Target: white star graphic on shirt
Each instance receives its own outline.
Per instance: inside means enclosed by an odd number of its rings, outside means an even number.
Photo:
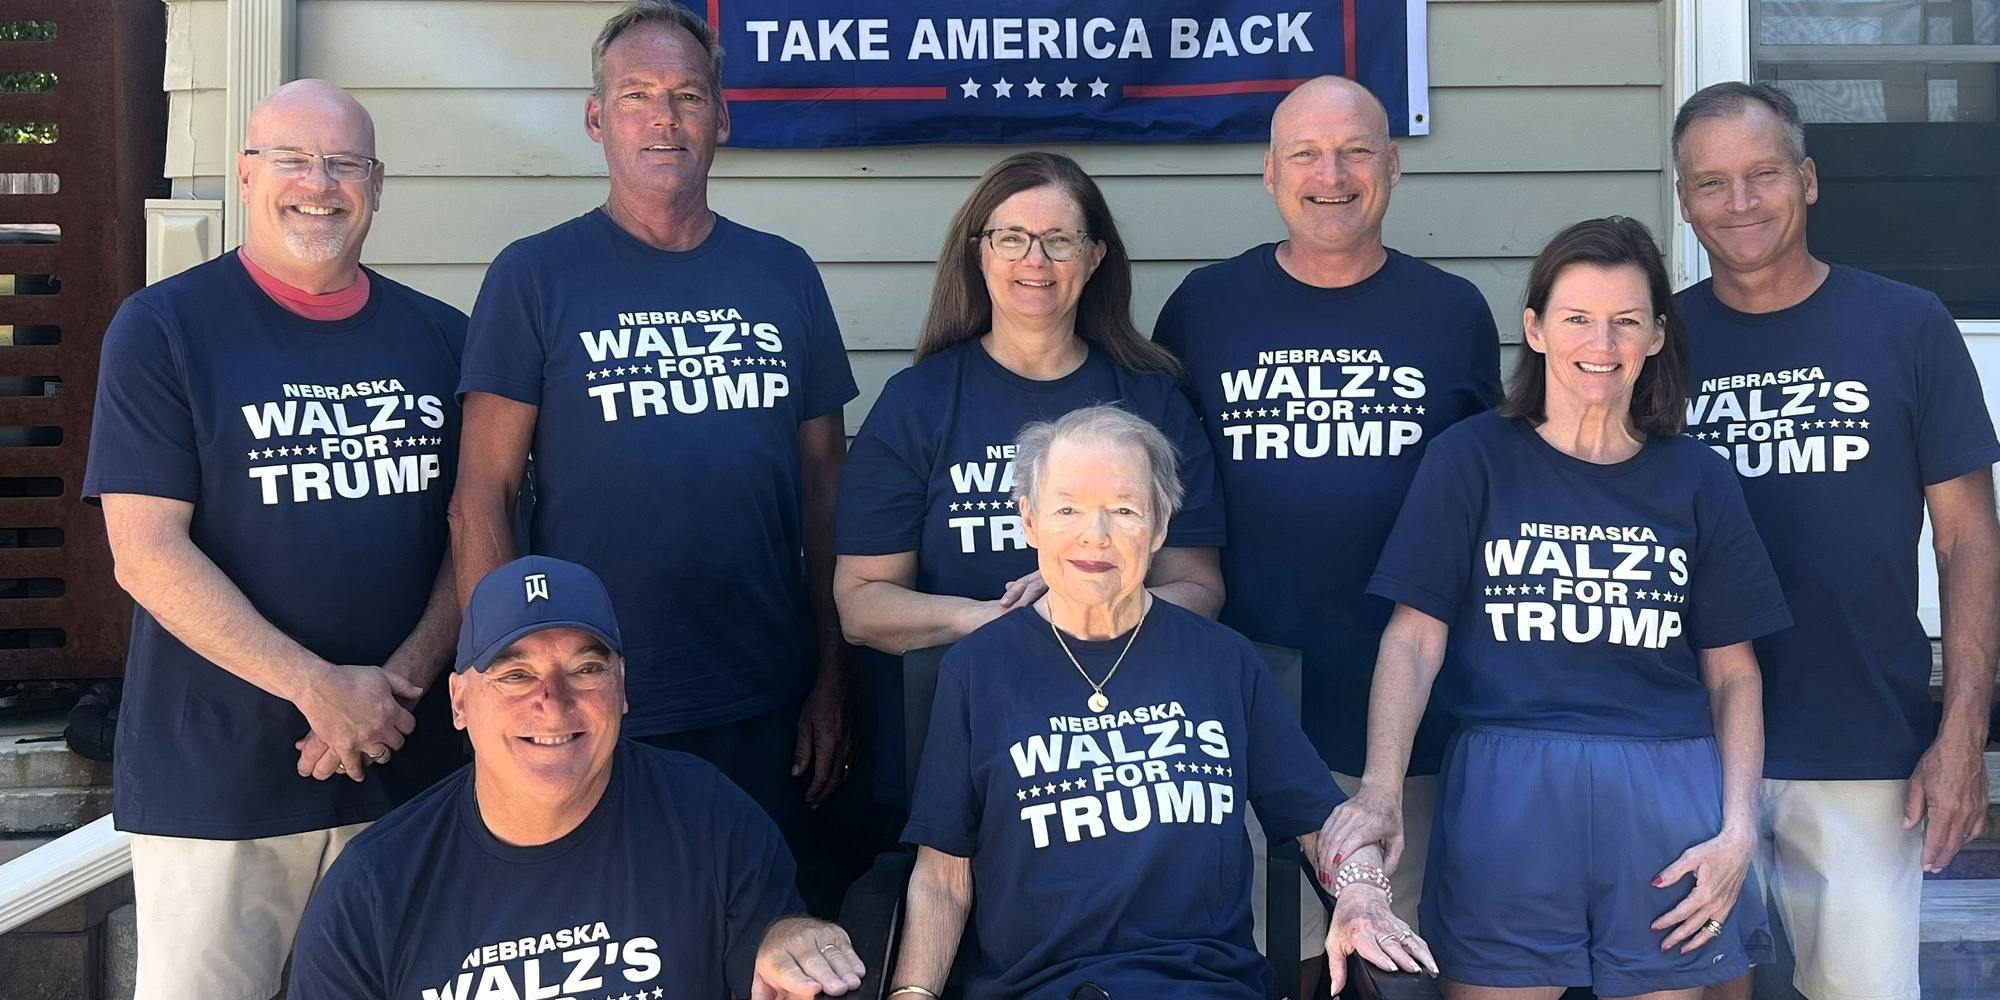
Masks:
[[[1042,97],[1046,86],[1036,78],[1032,78],[1024,86],[1027,96],[1037,98]]]
[[[961,89],[963,98],[978,98],[981,85],[970,78],[968,80],[959,85]]]
[[[1856,426],[1856,421],[1852,419],[1849,419],[1843,422],[1846,427],[1852,428]]]
[[[1185,772],[1188,766],[1183,762],[1176,762],[1174,766],[1177,772]]]
[[[742,359],[733,357],[729,359],[729,363],[733,366],[740,366],[742,363]]]
[[[1108,86],[1100,77],[1092,81],[1090,85],[1092,97],[1103,97],[1107,96]]]
[[[248,454],[249,459],[255,460],[259,457],[259,453],[256,449],[252,449]]]
[[[1007,98],[1011,98],[1013,87],[1012,83],[1002,77],[993,86],[996,97]]]
[[[309,445],[304,448],[306,454],[311,455],[317,455],[316,445]]]
[[[267,459],[274,457],[275,453],[273,449],[267,448],[263,450],[263,457]]]
[[[1048,783],[1044,785],[1044,790],[1045,794],[1053,795],[1056,790],[1056,785],[1053,783]]]
[[[1426,413],[1425,407],[1420,405],[1416,407],[1415,411],[1418,415],[1422,415]]]
[[[664,989],[662,988],[656,987],[652,992],[653,997],[657,1000],[661,1000],[664,995]]]
[[[1057,84],[1060,97],[1070,97],[1074,96],[1077,85],[1066,77]]]
[[[1546,586],[1537,584],[1534,588],[1534,592],[1537,594],[1542,594],[1546,592]]]
[[[593,381],[597,379],[598,375],[596,371],[586,371],[586,381]]]
[[[1027,797],[1027,794],[1025,790],[1019,790],[1017,793],[1017,801],[1025,801]]]

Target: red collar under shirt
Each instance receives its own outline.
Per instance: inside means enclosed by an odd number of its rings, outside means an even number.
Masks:
[[[345,320],[359,313],[368,301],[370,283],[366,269],[357,269],[355,281],[347,288],[324,294],[308,293],[292,286],[261,268],[239,248],[237,254],[246,271],[261,289],[286,310],[305,318],[323,322]]]

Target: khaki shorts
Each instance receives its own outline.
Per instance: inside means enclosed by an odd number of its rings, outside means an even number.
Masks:
[[[1772,915],[1781,917],[1795,960],[1793,987],[1813,1000],[1918,1000],[1918,964],[1923,826],[1904,831],[1902,821],[1907,785],[1905,780],[1807,781],[1768,779],[1763,781],[1757,865]]]
[[[281,990],[283,970],[308,900],[339,853],[368,823],[285,836],[237,841],[134,835],[132,841],[138,957],[134,1000],[267,1000]]]
[[[1417,928],[1417,908],[1423,885],[1430,834],[1438,792],[1438,778],[1434,775],[1406,778],[1404,788],[1405,848],[1397,871],[1390,877],[1394,895],[1391,910],[1413,928]],[[1302,960],[1323,954],[1328,930],[1328,913],[1302,872],[1299,879],[1299,954]],[[1252,809],[1245,816],[1255,859],[1251,892],[1255,940],[1261,953],[1264,947],[1267,840]],[[1360,788],[1360,778],[1336,773],[1332,775],[1343,791],[1351,795]]]

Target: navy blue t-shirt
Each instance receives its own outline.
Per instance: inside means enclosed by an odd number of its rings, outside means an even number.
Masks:
[[[1689,332],[1688,432],[1733,462],[1798,624],[1756,644],[1764,674],[1767,776],[1788,779],[1898,779],[1907,777],[1936,734],[1937,714],[1929,695],[1931,648],[1918,616],[1918,549],[1926,488],[1991,465],[2000,453],[1973,363],[1954,321],[1933,293],[1836,264],[1818,290],[1797,306],[1767,314],[1744,314],[1719,303],[1707,281],[1676,297]]]
[[[1448,709],[1462,722],[1636,738],[1687,738],[1714,734],[1697,651],[1752,640],[1790,624],[1782,593],[1730,470],[1697,442],[1684,436],[1652,437],[1626,461],[1602,466],[1566,455],[1543,440],[1530,424],[1490,411],[1444,432],[1430,445],[1368,590],[1449,624],[1448,655],[1438,683]]]
[[[1077,370],[1057,380],[1033,380],[1013,373],[993,359],[976,339],[941,351],[891,378],[856,438],[843,471],[836,543],[841,554],[880,555],[914,551],[918,554],[918,592],[988,600],[999,598],[1007,583],[1036,570],[1036,558],[1025,539],[1012,493],[1014,484],[1013,442],[1022,426],[1095,404],[1116,403],[1156,424],[1177,447],[1186,499],[1171,521],[1166,545],[1211,548],[1224,544],[1224,518],[1208,443],[1187,401],[1169,375],[1128,371],[1094,348]]]
[[[747,718],[775,708],[804,689],[813,655],[811,611],[804,588],[800,424],[838,409],[857,392],[822,279],[804,250],[717,216],[712,233],[692,251],[668,252],[642,244],[599,209],[507,247],[488,270],[472,319],[460,392],[487,392],[540,407],[534,440],[536,503],[530,527],[530,551],[587,565],[605,581],[624,631],[631,709],[624,731],[634,737],[689,730]]]
[[[1092,678],[1103,678],[1131,640],[1130,653],[1103,690],[1111,703],[1103,714],[1085,707],[1092,690],[1065,655],[1049,623],[1032,606],[1014,610],[963,639],[945,656],[905,840],[972,860],[976,949],[966,996],[972,1000],[1063,1000],[1079,984],[1092,981],[1116,997],[1259,998],[1265,996],[1269,968],[1254,948],[1249,894],[1252,854],[1242,818],[1245,805],[1254,807],[1268,834],[1285,839],[1315,831],[1342,798],[1251,643],[1229,629],[1164,601],[1154,601],[1137,634],[1093,642],[1064,637]]]
[[[1192,273],[1169,300],[1156,326],[1155,340],[1182,359],[1217,459],[1228,508],[1229,544],[1222,556],[1228,598],[1220,619],[1253,639],[1302,650],[1305,728],[1327,764],[1344,774],[1363,771],[1368,702],[1379,638],[1393,607],[1363,591],[1429,440],[1448,425],[1493,406],[1498,397],[1498,336],[1488,306],[1472,283],[1391,249],[1383,268],[1356,285],[1332,289],[1309,286],[1285,273],[1269,243]],[[1448,730],[1440,717],[1430,715],[1419,734],[1410,772],[1436,773]]]
[[[466,317],[450,307],[371,271],[369,301],[346,320],[320,322],[285,311],[257,285],[233,252],[138,292],[125,301],[105,333],[84,495],[139,494],[191,502],[190,539],[276,628],[331,664],[381,665],[421,618],[448,546],[446,512],[456,466],[460,414],[454,393]],[[140,607],[134,613],[115,763],[114,812],[119,829],[137,833],[217,839],[262,838],[373,820],[390,808],[385,782],[301,779],[293,744],[310,728],[297,708],[198,656]]]
[[[295,1000],[469,1000],[494,997],[740,998],[749,995],[756,951],[771,922],[804,910],[794,888],[795,866],[776,827],[754,801],[698,757],[622,741],[603,797],[580,826],[552,843],[524,848],[496,839],[481,817],[474,789],[474,766],[466,767],[357,837],[336,862],[306,908],[294,952],[288,996]]]

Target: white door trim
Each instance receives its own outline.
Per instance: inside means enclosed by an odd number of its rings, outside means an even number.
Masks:
[[[1676,66],[1674,104],[1675,108],[1700,89],[1719,82],[1747,80],[1751,74],[1749,0],[1679,0],[1677,14],[1677,40],[1680,57]],[[1677,287],[1684,287],[1706,278],[1710,273],[1705,255],[1691,227],[1679,218],[1677,203],[1674,207],[1669,261]],[[1668,163],[1668,184],[1673,182],[1674,164]]]

